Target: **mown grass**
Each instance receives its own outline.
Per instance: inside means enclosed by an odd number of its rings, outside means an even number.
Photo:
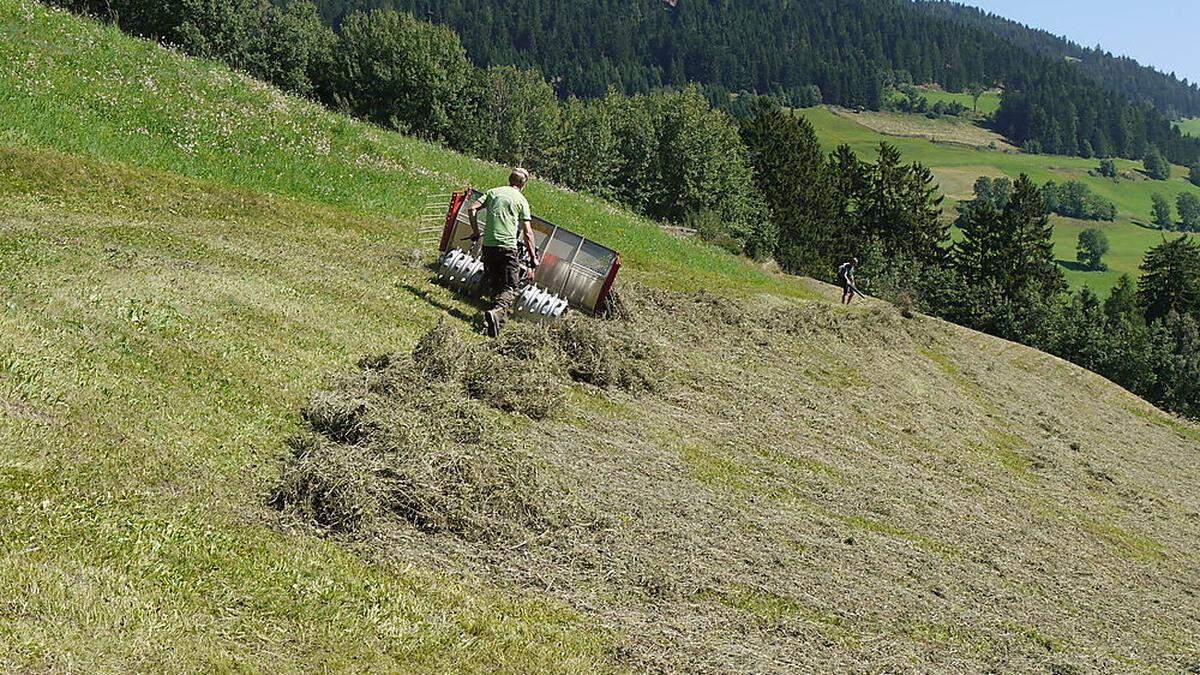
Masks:
[[[1008,153],[936,143],[921,139],[885,136],[823,108],[812,108],[802,112],[814,126],[822,143],[829,149],[846,142],[863,157],[873,157],[878,143],[885,141],[899,148],[906,161],[919,161],[932,169],[944,192],[958,199],[969,198],[974,180],[983,175],[1017,177],[1024,172],[1037,182],[1078,180],[1118,206],[1118,219],[1112,223],[1087,222],[1053,216],[1055,252],[1074,288],[1086,286],[1105,296],[1123,273],[1140,277],[1139,267],[1146,251],[1168,237],[1177,237],[1176,233],[1157,230],[1151,226],[1152,195],[1159,193],[1174,201],[1180,193],[1189,192],[1200,196],[1200,189],[1187,181],[1187,169],[1176,166],[1169,181],[1152,181],[1141,176],[1141,162],[1117,159],[1118,170],[1138,178],[1114,180],[1091,175],[1099,161],[1070,157]],[[1106,272],[1083,271],[1074,265],[1078,233],[1089,227],[1100,229],[1109,237],[1111,249],[1105,260],[1109,268]],[[953,200],[948,200],[945,212],[953,218]],[[925,118],[919,116],[903,116],[917,122]]]
[[[1200,442],[1200,429],[1192,423],[1172,417],[1164,413],[1136,407],[1130,407],[1126,409],[1136,416],[1151,423],[1174,431],[1182,437],[1191,441]]]
[[[909,531],[889,523],[876,519],[855,515],[848,516],[837,514],[832,515],[848,526],[854,529],[903,540],[919,548],[943,557],[950,558],[961,556],[961,551],[956,547],[926,535]]]
[[[681,457],[691,477],[704,484],[713,487],[720,487],[736,490],[744,490],[750,486],[750,471],[748,467],[716,448],[700,443],[685,443],[681,449]]]
[[[48,151],[0,150],[0,539],[0,668],[8,670],[345,670],[368,664],[396,671],[588,669],[603,666],[609,639],[560,606],[442,576],[434,570],[390,569],[307,534],[280,534],[262,506],[300,402],[330,372],[385,344],[407,344],[445,309],[405,289],[427,279],[426,271],[404,268],[396,251],[404,239],[384,221],[162,173],[94,163]],[[431,287],[435,302],[462,308],[458,300]]]
[[[593,672],[605,670],[630,645],[533,588],[505,583],[502,576],[460,574],[335,537],[327,540],[263,506],[288,453],[282,441],[298,429],[297,410],[329,374],[350,371],[362,355],[404,351],[443,315],[469,320],[475,308],[429,282],[429,271],[410,262],[422,191],[502,178],[503,170],[330,115],[242,78],[26,2],[0,0],[0,500],[0,669],[19,671],[206,671]],[[728,604],[767,623],[806,621],[860,662],[885,664],[904,639],[944,643],[930,652],[934,668],[958,658],[935,624],[905,637],[890,607],[919,620],[906,583],[881,573],[907,545],[954,560],[927,570],[945,580],[948,568],[968,564],[990,520],[964,530],[957,479],[921,470],[902,446],[887,446],[887,468],[868,451],[841,459],[814,442],[782,434],[775,453],[738,446],[725,436],[735,418],[696,406],[694,442],[680,441],[681,418],[618,395],[609,400],[577,387],[569,403],[596,428],[617,420],[663,431],[668,466],[702,482],[689,497],[736,504],[737,527],[770,524],[781,542],[799,541],[816,555],[784,570],[771,566],[768,542],[738,549],[740,541],[700,538],[713,552],[756,564],[705,584],[725,589]],[[661,236],[653,226],[597,202],[538,185],[533,195],[549,214],[628,250],[631,275],[665,287],[799,295],[798,287],[729,256]],[[722,368],[701,382],[732,399],[742,376],[774,391],[781,408],[798,408],[794,390],[737,350],[689,343],[674,335],[680,369],[710,359]],[[852,372],[832,367],[810,369],[828,392],[877,393],[875,411],[890,404],[911,371],[886,372],[863,388]],[[820,533],[807,519],[783,523],[740,513],[758,494],[773,496],[785,478],[799,486],[768,507],[808,509],[833,526]],[[878,516],[870,496],[883,485],[901,502],[958,505],[952,516]],[[795,417],[832,439],[845,433],[844,408]],[[787,573],[802,588],[821,589],[815,600],[760,589],[760,579]],[[665,600],[643,609],[673,631],[679,608]],[[770,633],[747,647],[788,650],[796,633]],[[630,529],[643,519],[619,504],[610,511]],[[697,508],[694,523],[720,534],[709,510]],[[832,491],[804,492],[802,482],[812,475]],[[611,475],[595,477],[601,491],[620,492]],[[655,504],[658,482],[632,502]],[[1171,556],[1184,548],[1178,535],[1163,539]],[[968,572],[972,581],[989,585],[996,574]],[[1062,617],[1063,631],[1083,629],[1075,616]],[[970,624],[979,614],[973,604],[957,615]],[[699,623],[697,631],[729,631],[727,626]],[[1034,558],[1052,570],[1062,557]],[[933,417],[945,429],[965,420]],[[828,358],[790,344],[787,352]],[[642,480],[640,463],[625,476]]]
[[[849,627],[849,622],[841,617],[809,606],[795,599],[759,589],[743,586],[738,586],[722,592],[707,592],[704,596],[726,606],[746,613],[767,624],[777,624],[797,619],[805,621],[832,639],[851,644],[855,643],[855,637]]]
[[[1085,531],[1102,540],[1118,555],[1137,561],[1154,561],[1164,557],[1164,548],[1161,543],[1150,537],[1129,531],[1111,522],[1091,519],[1085,519],[1082,526]]]
[[[427,270],[412,266],[409,251],[426,243],[416,231],[427,195],[502,181],[506,170],[332,114],[213,64],[194,60],[27,0],[0,0],[0,422],[0,599],[0,669],[345,670],[364,666],[395,671],[582,671],[607,668],[610,637],[557,604],[427,570],[390,569],[308,535],[281,535],[263,507],[301,403],[328,375],[382,349],[403,350],[445,312],[468,318],[474,309],[429,283]],[[627,275],[664,287],[802,296],[801,287],[727,254],[663,235],[654,225],[594,200],[538,183],[530,191],[539,212],[623,250]]]
[[[1028,443],[1020,437],[1009,432],[995,429],[988,429],[984,440],[978,442],[974,445],[974,449],[988,457],[1005,469],[1020,477],[1028,479],[1033,477],[1032,469],[1034,465],[1033,461],[1020,451],[1028,447]]]

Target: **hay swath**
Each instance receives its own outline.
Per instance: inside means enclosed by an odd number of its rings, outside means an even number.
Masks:
[[[560,226],[535,216],[532,220],[535,242],[542,261],[537,270],[527,271],[514,311],[514,318],[530,321],[552,321],[560,319],[571,309],[596,314],[604,311],[621,264],[619,253]],[[478,243],[471,241],[472,232],[466,207],[484,195],[477,190],[470,188],[452,194],[440,243],[439,279],[448,286],[476,298],[488,291],[483,286],[483,266]],[[478,218],[481,222],[486,218],[486,211],[481,211]]]

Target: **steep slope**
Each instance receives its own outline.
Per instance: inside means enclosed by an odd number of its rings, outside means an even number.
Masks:
[[[463,332],[475,308],[432,283],[418,233],[423,194],[500,180],[504,171],[329,114],[213,65],[196,62],[25,0],[0,1],[0,360],[0,668],[129,670],[314,669],[570,671],[639,667],[703,670],[1183,670],[1200,660],[1196,580],[1198,432],[1088,373],[1028,349],[878,305],[847,311],[813,299],[821,288],[767,274],[743,261],[664,236],[652,225],[593,200],[539,184],[530,196],[539,210],[621,248],[628,259],[627,317],[616,324],[660,353],[657,388],[641,393],[563,381],[564,403],[545,421],[497,411],[485,413],[562,480],[555,498],[594,518],[523,540],[470,539],[388,521],[375,530],[328,533],[265,506],[291,456],[284,442],[302,426],[299,410],[310,395],[372,353],[405,354],[439,319]]]

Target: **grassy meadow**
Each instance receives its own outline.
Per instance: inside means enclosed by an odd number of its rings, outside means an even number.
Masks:
[[[473,541],[409,526],[360,535],[326,530],[269,506],[310,396],[376,354],[404,355],[435,325],[469,340],[478,307],[433,282],[424,204],[457,187],[502,181],[505,169],[342,117],[242,76],[27,0],[0,0],[0,671],[10,672],[853,672],[1176,672],[1200,661],[1195,619],[1197,431],[1097,376],[1036,351],[871,301],[848,309],[814,299],[837,291],[769,272],[709,246],[668,237],[653,224],[600,201],[537,182],[529,194],[537,211],[623,251],[629,318],[586,327],[635,333],[658,368],[651,392],[613,390],[564,378],[555,414],[538,420],[497,409],[488,413],[561,479],[559,495],[580,523],[520,540]],[[931,163],[945,184],[968,184],[985,157],[1019,162],[1031,157],[961,153]],[[812,110],[826,143],[844,140],[866,153],[878,137],[823,110]],[[930,158],[940,146],[900,140],[910,159]]]
[[[1185,133],[1193,136],[1200,137],[1200,118],[1189,118],[1177,122],[1177,126]]]
[[[988,90],[981,95],[976,109],[973,96],[966,92],[947,92],[939,88],[923,86],[918,88],[927,99],[931,105],[938,102],[949,103],[957,102],[963,105],[970,111],[976,112],[980,116],[990,115],[1000,108],[1001,94],[998,90]]]
[[[1122,178],[1109,179],[1090,174],[1098,165],[1098,161],[1079,158],[999,152],[984,148],[974,149],[917,138],[887,136],[855,122],[853,113],[836,113],[827,108],[813,108],[801,112],[813,125],[822,143],[829,149],[846,142],[863,157],[872,157],[879,142],[885,141],[899,147],[906,161],[919,161],[932,169],[947,200],[947,217],[953,217],[953,202],[971,198],[974,181],[981,176],[1015,178],[1024,172],[1037,182],[1077,180],[1089,186],[1095,193],[1115,203],[1118,209],[1118,219],[1112,223],[1086,222],[1054,216],[1056,253],[1073,288],[1087,286],[1101,295],[1106,295],[1122,273],[1136,277],[1145,251],[1162,241],[1164,236],[1179,236],[1150,227],[1152,195],[1159,193],[1174,201],[1178,194],[1186,191],[1200,195],[1200,189],[1188,182],[1186,169],[1176,166],[1169,181],[1151,181],[1141,173],[1141,163],[1129,160],[1115,160]],[[1104,260],[1110,266],[1108,272],[1088,272],[1075,269],[1075,250],[1078,233],[1089,226],[1101,229],[1110,238],[1111,250]],[[892,114],[918,125],[923,116]]]

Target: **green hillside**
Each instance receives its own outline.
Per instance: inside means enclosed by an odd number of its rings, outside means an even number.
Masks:
[[[1118,206],[1118,219],[1112,223],[1085,222],[1054,216],[1056,251],[1061,261],[1074,262],[1077,235],[1083,228],[1096,227],[1108,234],[1112,250],[1105,259],[1110,269],[1106,272],[1083,272],[1067,266],[1066,275],[1073,287],[1087,286],[1102,295],[1106,294],[1123,272],[1136,278],[1145,251],[1162,241],[1164,233],[1150,225],[1153,194],[1160,193],[1174,201],[1178,194],[1187,191],[1200,195],[1200,189],[1188,182],[1186,168],[1175,166],[1171,180],[1165,182],[1148,180],[1141,173],[1142,163],[1116,159],[1117,168],[1125,177],[1115,180],[1091,175],[1099,161],[1067,157],[1001,152],[920,138],[885,135],[856,122],[854,113],[822,107],[803,111],[825,146],[831,148],[846,142],[860,155],[871,156],[879,142],[885,141],[898,147],[907,161],[918,161],[932,168],[948,201],[947,214],[952,218],[954,201],[970,199],[975,179],[983,175],[1016,177],[1025,172],[1038,182],[1078,180]],[[888,113],[914,129],[926,123],[922,116]],[[947,132],[937,131],[944,138]]]
[[[936,87],[924,87],[918,87],[922,95],[926,97],[931,105],[938,102],[947,103],[952,103],[956,102],[964,106],[971,112],[976,112],[981,116],[992,114],[999,109],[1002,94],[996,90],[990,90],[983,93],[979,98],[977,111],[974,97],[970,93],[962,92],[948,92]]]
[[[536,210],[622,250],[624,319],[576,323],[583,346],[608,344],[591,368],[635,351],[650,367],[648,389],[571,379],[538,346],[538,331],[509,333],[532,343],[500,343],[540,372],[555,404],[545,420],[512,413],[443,383],[409,379],[390,394],[399,409],[452,399],[503,435],[506,461],[529,449],[546,507],[566,514],[546,530],[518,529],[505,539],[463,537],[386,514],[373,527],[330,531],[267,502],[294,457],[286,441],[313,420],[311,396],[327,402],[361,382],[388,383],[422,335],[454,336],[463,351],[485,349],[469,327],[477,307],[433,283],[421,222],[426,195],[502,180],[505,170],[334,115],[249,79],[26,0],[0,0],[0,477],[0,671],[305,671],[467,672],[744,671],[1175,672],[1200,664],[1196,599],[1200,428],[1166,415],[1097,376],[1035,351],[877,303],[841,310],[819,283],[778,276],[710,247],[666,237],[652,224],[597,200],[536,183],[529,194]],[[374,389],[364,404],[399,437],[422,425],[474,424],[455,408],[422,417],[389,416]],[[360,478],[362,467],[346,465],[330,494]]]
[[[1182,120],[1176,124],[1183,132],[1195,136],[1200,137],[1200,118],[1191,118],[1189,119]]]

